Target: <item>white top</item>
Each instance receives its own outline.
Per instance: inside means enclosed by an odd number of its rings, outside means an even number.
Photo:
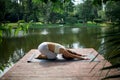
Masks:
[[[65,50],[65,47],[61,45],[56,43],[55,46],[54,54],[55,53],[60,53],[60,48],[64,48]]]
[[[43,51],[45,47],[46,44],[46,48],[48,48],[48,44],[51,43],[49,44],[54,44],[55,46],[54,53],[59,54],[60,53],[59,49],[60,51],[60,48],[64,48],[65,50],[65,47],[57,43],[48,42],[42,42],[44,43],[40,44],[41,48],[40,46],[39,49],[42,48],[41,50]]]

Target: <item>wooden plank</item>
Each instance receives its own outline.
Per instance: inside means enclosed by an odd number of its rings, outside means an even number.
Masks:
[[[33,58],[33,54],[35,58],[37,56],[40,54],[38,50],[34,49],[32,49],[21,59],[5,74],[0,78],[0,80],[95,80],[103,78],[108,71],[102,71],[101,73],[100,69],[104,66],[102,65],[106,66],[111,65],[109,62],[105,61],[103,57],[99,55],[95,61],[91,62],[89,61],[91,60],[78,60],[80,61],[73,60],[69,61],[65,60],[57,60],[53,61],[43,60],[37,60]],[[71,49],[74,51],[78,52],[82,54],[87,54],[91,59],[95,57],[94,56],[98,54],[94,49],[90,48],[83,49],[79,48],[81,49]],[[114,70],[109,73],[111,74],[117,74],[115,70]],[[28,60],[32,62],[30,63],[26,62],[29,61]],[[113,79],[116,80],[120,80],[118,79]],[[93,66],[94,68],[92,71]]]

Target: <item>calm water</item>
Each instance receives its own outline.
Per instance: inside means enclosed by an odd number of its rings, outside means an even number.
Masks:
[[[0,48],[0,76],[9,69],[10,65],[11,66],[21,58],[30,50],[37,47],[40,43],[45,41],[56,42],[61,44],[69,48],[93,48],[97,50],[98,50],[100,45],[102,41],[103,40],[97,39],[98,34],[97,33],[101,32],[101,30],[100,28],[92,27],[91,28],[85,27],[80,28],[76,27],[72,28],[66,28],[62,27],[60,28],[50,28],[34,29],[30,29],[28,33],[25,35],[24,36],[20,33],[18,37],[7,38],[7,37],[1,39]]]

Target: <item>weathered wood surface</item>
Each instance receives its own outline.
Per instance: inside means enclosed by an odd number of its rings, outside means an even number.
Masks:
[[[32,55],[34,52],[36,55],[36,57],[39,53],[39,51],[35,49],[32,49],[19,61],[5,74],[0,78],[0,80],[99,80],[105,76],[108,71],[100,71],[100,69],[104,66],[112,65],[109,62],[105,61],[103,57],[99,55],[96,59],[95,61],[91,62],[88,60],[80,60],[78,61],[74,60],[70,61],[62,60],[51,61],[43,60],[39,60],[31,59],[32,61],[33,62],[29,63],[27,61]],[[87,54],[91,59],[95,57],[94,56],[98,54],[94,49],[90,48],[85,48],[87,49],[71,49],[73,50],[80,53],[85,54]],[[117,74],[115,69],[114,71],[110,71],[108,75],[115,74]],[[118,79],[108,79],[111,80],[120,80]],[[93,66],[94,68],[92,71]],[[96,68],[95,66],[96,64]]]

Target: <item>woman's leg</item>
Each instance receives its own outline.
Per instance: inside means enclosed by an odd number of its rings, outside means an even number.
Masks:
[[[37,59],[47,59],[47,56],[42,54],[41,54],[37,57],[35,58]]]
[[[56,59],[57,54],[54,53],[49,50],[48,45],[49,44],[43,43],[39,45],[38,49],[43,56],[44,54],[44,56],[48,58],[46,59]],[[41,55],[40,56],[41,58]]]
[[[52,52],[53,51],[47,50],[46,53],[47,51],[46,55],[49,60],[53,60],[57,59],[57,54]]]

